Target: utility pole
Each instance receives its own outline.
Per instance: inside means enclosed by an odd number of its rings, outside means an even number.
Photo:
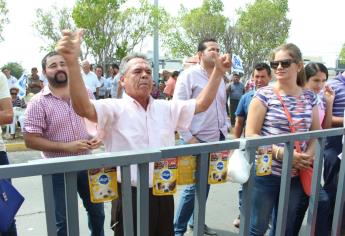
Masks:
[[[158,17],[156,17],[155,22],[154,30],[153,47],[153,78],[155,82],[156,80],[156,84],[158,84],[159,76],[159,47],[158,24]],[[154,6],[158,8],[158,0],[154,0]]]

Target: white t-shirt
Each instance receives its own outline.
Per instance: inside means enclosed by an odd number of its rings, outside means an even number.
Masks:
[[[96,92],[96,88],[98,88],[102,85],[101,84],[98,79],[95,73],[91,71],[88,74],[82,73],[82,77],[86,86],[87,87],[94,93]]]
[[[0,73],[0,100],[6,98],[11,98],[8,86],[8,82],[6,76],[2,73]],[[2,137],[2,130],[0,127],[0,151],[6,151],[6,150]]]

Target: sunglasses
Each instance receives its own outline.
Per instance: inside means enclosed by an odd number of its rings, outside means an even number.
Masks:
[[[271,61],[270,64],[271,68],[276,70],[278,67],[280,63],[281,67],[285,68],[289,68],[290,67],[292,63],[296,63],[296,61],[291,59],[285,59],[287,60],[275,61]]]
[[[17,93],[9,93],[12,95],[17,95]]]

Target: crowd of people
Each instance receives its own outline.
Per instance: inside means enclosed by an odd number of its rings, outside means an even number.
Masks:
[[[332,128],[343,126],[345,82],[345,71],[328,82],[328,70],[322,63],[310,63],[304,66],[301,50],[294,44],[284,44],[273,51],[269,64],[262,62],[255,65],[248,84],[241,83],[241,73],[233,71],[230,77],[231,60],[229,54],[221,55],[219,45],[215,39],[205,39],[199,43],[196,54],[197,60],[182,71],[164,72],[160,81],[153,81],[151,65],[145,55],[137,53],[130,54],[123,58],[120,65],[110,64],[107,79],[102,66],[92,66],[86,59],[79,64],[80,46],[82,39],[82,31],[64,31],[55,51],[48,53],[42,60],[42,79],[38,74],[37,68],[33,68],[27,83],[27,92],[35,94],[28,104],[18,97],[19,89],[15,87],[16,81],[8,68],[3,68],[0,78],[0,125],[10,124],[10,135],[14,134],[12,119],[15,124],[19,121],[27,147],[41,151],[44,158],[53,158],[89,154],[103,144],[108,152],[175,146],[175,133],[178,132],[181,144],[191,144],[224,140],[230,138],[265,136]],[[256,168],[251,197],[251,207],[249,235],[264,235],[269,229],[270,235],[275,235],[284,149],[282,144],[274,144],[265,150],[271,153],[270,172],[261,172]],[[178,206],[175,211],[173,195],[157,196],[152,194],[152,183],[153,163],[149,163],[149,235],[184,235],[188,228],[194,228],[193,216],[196,185],[186,185],[180,193]],[[300,181],[300,172],[312,166],[315,153],[315,140],[305,140],[295,143],[293,157],[290,191],[285,235],[298,235],[309,201]],[[321,187],[319,201],[315,235],[328,235],[331,227],[340,163],[341,137],[328,137],[324,161],[324,183]],[[78,172],[77,179],[77,190],[88,215],[89,228],[92,235],[104,235],[104,207],[102,203],[91,203],[87,170]],[[55,207],[57,235],[62,236],[67,234],[64,174],[53,174],[53,191]],[[121,197],[112,201],[111,226],[116,236],[124,235]],[[137,167],[133,164],[131,171],[132,200],[135,207],[137,192]],[[8,164],[4,142],[0,138],[0,165]],[[2,235],[17,235],[14,221],[8,232],[1,232]],[[203,234],[214,235],[218,234],[205,224]],[[12,107],[24,108],[26,113],[16,116]],[[133,210],[134,231],[136,234],[136,206]],[[118,190],[121,191],[121,175],[118,167]],[[235,227],[240,227],[241,220],[239,216],[234,222]],[[239,190],[239,210],[242,205],[242,194]],[[262,161],[258,154],[256,164]],[[211,188],[207,185],[207,197]]]

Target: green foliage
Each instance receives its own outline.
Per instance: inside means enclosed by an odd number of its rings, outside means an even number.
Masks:
[[[199,41],[205,38],[214,38],[218,40],[222,51],[235,53],[239,55],[243,61],[245,73],[249,74],[253,66],[258,62],[267,60],[267,58],[272,49],[285,42],[288,35],[291,21],[287,19],[288,5],[288,0],[256,0],[242,9],[237,9],[238,18],[237,22],[233,24],[229,19],[222,15],[223,8],[223,4],[221,0],[204,0],[202,6],[189,10],[181,6],[178,17],[170,17],[170,21],[160,29],[164,42],[163,47],[166,47],[173,56],[178,57],[190,56],[196,53],[196,47]]]
[[[344,43],[341,50],[339,55],[339,59],[342,64],[345,64],[345,43]]]
[[[240,16],[234,28],[236,36],[233,46],[236,53],[239,54],[244,63],[245,71],[249,73],[252,67],[258,62],[267,60],[270,53],[274,48],[284,43],[288,36],[291,21],[287,19],[288,5],[288,0],[257,0],[252,4],[248,4],[244,10],[240,9],[238,12],[239,16]]]
[[[41,50],[48,52],[54,50],[57,42],[61,37],[61,31],[64,29],[68,29],[75,30],[75,26],[71,17],[71,10],[65,7],[60,9],[56,6],[52,6],[49,10],[37,9],[36,12],[36,16],[37,20],[33,23],[33,27],[45,42],[45,46],[41,47]]]
[[[3,41],[4,39],[2,33],[3,30],[5,25],[9,23],[9,19],[7,17],[8,11],[7,6],[5,0],[0,0],[0,41]]]
[[[178,17],[170,17],[170,22],[164,26],[166,27],[161,29],[161,31],[163,38],[164,45],[169,49],[172,55],[176,57],[191,56],[195,54],[198,43],[205,38],[213,38],[219,41],[223,38],[228,20],[225,16],[222,15],[223,8],[223,4],[221,0],[204,0],[201,7],[189,10],[181,6]]]
[[[125,7],[126,0],[78,0],[73,10],[72,16],[77,26],[85,29],[84,40],[88,46],[97,63],[102,62],[107,62],[111,61],[115,58],[118,60],[122,59],[125,55],[133,51],[136,46],[140,45],[147,36],[152,35],[155,19],[159,19],[159,14],[160,10],[155,8],[153,5],[148,3],[148,0],[140,0],[138,6],[139,7]]]
[[[0,69],[7,68],[11,71],[11,75],[12,75],[17,78],[20,78],[22,75],[24,71],[24,70],[21,64],[20,64],[16,62],[9,62],[7,63],[1,67],[2,68]]]

